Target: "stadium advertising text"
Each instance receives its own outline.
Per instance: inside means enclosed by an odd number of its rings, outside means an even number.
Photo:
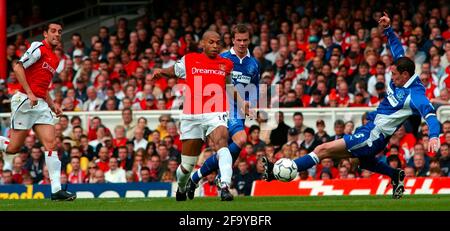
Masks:
[[[252,190],[252,196],[311,196],[342,195],[392,195],[392,187],[389,183],[389,179],[336,179],[334,180],[300,181],[294,181],[286,183],[273,181],[274,182],[255,181]],[[405,195],[430,194],[450,194],[450,179],[445,177],[439,178],[407,178],[405,181]],[[277,187],[276,191],[272,190]]]
[[[133,198],[156,197],[170,197],[172,192],[172,183],[154,182],[151,183],[137,183],[95,184],[72,184],[68,187],[72,192],[76,193],[78,198]],[[0,199],[39,199],[50,198],[50,185],[5,185],[0,188]]]

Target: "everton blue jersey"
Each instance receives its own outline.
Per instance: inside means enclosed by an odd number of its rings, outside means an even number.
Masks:
[[[259,64],[257,60],[253,57],[251,57],[249,52],[247,49],[247,55],[242,59],[239,58],[232,47],[230,50],[221,54],[221,57],[230,59],[234,65],[233,70],[231,74],[233,84],[240,95],[244,100],[249,101],[252,107],[256,107],[258,102],[259,88],[260,75],[259,70]],[[231,112],[233,118],[237,118],[238,113],[233,113],[237,111],[237,106],[235,100],[230,100],[231,105],[229,106],[235,109]],[[244,119],[244,117],[240,119]]]
[[[436,117],[435,110],[425,94],[425,88],[421,82],[417,74],[415,74],[401,87],[395,86],[391,81],[387,86],[387,94],[384,100],[380,104],[375,112],[369,113],[368,119],[374,122],[375,126],[374,132],[371,132],[371,136],[377,136],[377,133],[381,133],[385,136],[391,136],[410,115],[419,115],[426,120],[429,127],[429,137],[431,138],[438,137],[440,130],[440,125]],[[391,27],[390,27],[384,31],[389,40],[390,49],[395,61],[404,56],[404,51],[399,40],[394,33]]]

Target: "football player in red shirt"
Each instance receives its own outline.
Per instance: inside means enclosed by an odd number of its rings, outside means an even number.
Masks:
[[[169,77],[173,76],[186,79],[185,89],[185,97],[183,105],[183,113],[181,117],[181,130],[182,149],[181,164],[177,170],[178,189],[176,195],[177,201],[182,201],[187,199],[187,195],[191,199],[195,196],[190,194],[186,195],[186,184],[195,165],[206,137],[214,144],[213,149],[217,152],[219,161],[219,166],[221,173],[221,199],[227,201],[233,200],[233,196],[229,191],[229,186],[231,182],[232,170],[232,157],[228,147],[227,112],[228,108],[226,88],[226,84],[231,84],[231,80],[230,73],[233,68],[233,63],[228,59],[223,58],[219,56],[220,46],[220,35],[213,31],[208,31],[203,34],[201,44],[203,48],[203,53],[190,53],[186,55],[173,66],[165,69],[155,69],[153,77],[158,78],[164,76]],[[243,101],[239,94],[235,94],[235,89],[233,88],[233,95],[237,96],[239,102],[243,105]],[[248,112],[248,104],[245,103],[246,112]]]
[[[33,42],[27,51],[13,67],[15,74],[21,85],[21,89],[15,93],[11,100],[11,112],[12,110],[11,123],[10,140],[4,137],[0,137],[0,150],[9,154],[15,154],[19,151],[29,133],[30,129],[33,129],[45,148],[45,160],[51,181],[51,199],[68,201],[76,199],[76,194],[62,190],[60,181],[61,173],[61,162],[55,149],[56,144],[54,122],[52,111],[59,117],[63,112],[53,101],[49,94],[48,89],[55,72],[60,72],[63,68],[55,52],[56,47],[61,43],[62,25],[57,22],[50,22],[45,27],[43,33],[44,39],[40,42]]]

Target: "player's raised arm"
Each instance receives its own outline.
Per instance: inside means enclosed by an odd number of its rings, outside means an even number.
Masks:
[[[384,11],[384,16],[381,17],[378,22],[384,29],[384,34],[388,37],[388,41],[390,46],[390,50],[393,56],[395,62],[398,58],[399,58],[404,56],[404,50],[399,39],[398,38],[395,34],[391,26],[390,25],[390,19],[387,13],[385,12]]]
[[[428,151],[434,151],[434,152],[438,150],[440,145],[439,142],[440,124],[437,118],[434,108],[428,99],[424,94],[417,94],[411,93],[411,102],[412,106],[416,108],[419,112],[428,125],[429,129],[430,145],[429,143]]]
[[[172,77],[185,78],[186,73],[185,70],[185,57],[184,55],[181,59],[176,62],[173,66],[166,68],[161,69],[159,68],[154,69],[153,74],[153,78],[168,77]]]

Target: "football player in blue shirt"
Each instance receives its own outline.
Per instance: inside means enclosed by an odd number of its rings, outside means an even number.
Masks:
[[[404,51],[399,40],[390,26],[390,19],[385,12],[384,16],[380,18],[379,23],[384,29],[384,33],[388,38],[391,52],[394,58],[395,62],[392,69],[392,78],[387,87],[387,95],[374,112],[369,113],[367,119],[370,121],[365,125],[358,128],[353,135],[346,135],[341,139],[319,145],[314,151],[300,158],[294,160],[297,166],[299,172],[304,171],[319,163],[323,158],[358,158],[360,163],[361,168],[386,175],[390,176],[393,189],[393,198],[398,199],[402,197],[404,192],[404,182],[405,174],[403,170],[392,168],[382,161],[378,160],[374,157],[385,148],[390,138],[399,127],[412,115],[420,115],[427,123],[429,127],[429,132],[430,142],[428,151],[437,151],[440,145],[439,140],[440,124],[436,117],[435,110],[425,94],[425,89],[415,71],[415,63],[409,58],[404,56]],[[269,162],[267,158],[262,158],[265,165],[264,178],[269,181],[275,178],[273,174],[273,164]]]

